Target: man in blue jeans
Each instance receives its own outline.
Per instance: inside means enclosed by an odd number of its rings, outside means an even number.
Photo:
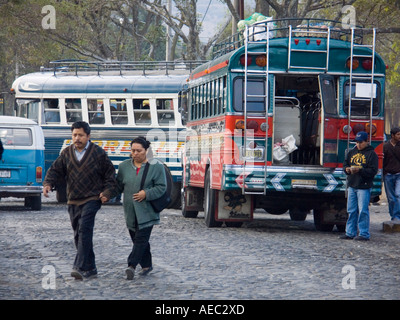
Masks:
[[[357,133],[355,138],[356,146],[348,152],[343,167],[347,177],[348,196],[347,197],[347,209],[349,216],[346,226],[346,234],[340,238],[345,239],[352,239],[365,241],[370,239],[369,226],[370,221],[369,212],[370,195],[374,177],[377,173],[378,169],[378,157],[373,148],[368,141],[368,134],[362,131]],[[357,231],[359,231],[359,235],[357,237]]]
[[[389,207],[389,211],[392,221],[396,221],[400,222],[400,127],[396,127],[391,129],[391,139],[383,145],[383,151],[384,155],[383,164],[383,170],[385,190],[388,202]]]

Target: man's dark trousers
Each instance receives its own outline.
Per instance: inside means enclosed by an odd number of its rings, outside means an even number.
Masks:
[[[69,205],[68,210],[70,217],[71,223],[74,233],[74,240],[77,251],[73,267],[78,270],[83,271],[88,271],[96,269],[95,258],[93,247],[93,234],[95,218],[97,212],[101,206],[101,200],[92,200],[80,205]]]

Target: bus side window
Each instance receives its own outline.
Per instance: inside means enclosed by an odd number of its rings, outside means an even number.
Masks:
[[[112,124],[128,124],[128,120],[127,109],[126,99],[112,99],[110,100],[110,104],[111,116]]]
[[[104,107],[103,100],[101,99],[88,99],[88,107],[89,123],[92,124],[104,124],[105,122],[104,111]]]
[[[44,111],[45,123],[60,123],[60,118],[59,103],[58,99],[45,99],[43,100],[44,106]]]
[[[174,122],[174,110],[173,99],[157,99],[156,101],[158,121],[159,125],[168,125],[171,123],[169,122]]]
[[[77,121],[82,121],[81,99],[76,98],[78,99],[65,99],[66,109],[66,113],[67,123],[73,123]]]
[[[150,104],[148,99],[134,99],[133,102],[134,113],[135,123],[144,125],[142,124],[150,125],[151,123]]]

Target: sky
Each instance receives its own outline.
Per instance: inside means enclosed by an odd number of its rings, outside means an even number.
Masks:
[[[201,41],[206,42],[209,38],[215,34],[215,31],[219,25],[226,21],[229,11],[225,3],[223,3],[219,0],[198,0],[197,5],[197,10],[200,17],[199,18],[200,22],[204,16],[203,29],[200,35]],[[255,0],[244,0],[245,7],[251,6],[255,7]]]

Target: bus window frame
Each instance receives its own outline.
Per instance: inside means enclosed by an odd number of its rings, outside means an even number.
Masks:
[[[125,126],[129,125],[128,102],[130,98],[124,97],[117,97],[111,96],[113,97],[109,97],[110,117],[112,127],[113,126]],[[115,110],[115,112],[119,112],[119,114],[115,114],[113,115],[113,110],[111,110],[111,101],[115,99],[117,106],[118,104],[122,105],[122,101],[124,101],[124,104],[125,110]],[[118,123],[114,123],[113,118],[113,116],[115,117],[116,115],[116,120],[120,119],[118,118],[125,119],[126,117],[126,123]]]
[[[156,97],[155,99],[154,97],[155,104],[156,106],[157,120],[158,125],[163,127],[165,126],[169,126],[171,122],[176,123],[175,120],[175,108],[174,99],[172,98],[160,98]],[[162,121],[164,116],[165,116],[169,115],[167,114],[172,115],[172,118],[168,121]],[[169,101],[170,105],[170,109],[166,109],[165,106],[167,101]],[[157,102],[160,102],[163,108],[158,108],[158,106]]]
[[[190,94],[188,96],[188,121],[193,121],[210,118],[221,115],[226,112],[226,91],[227,93],[226,81],[227,75],[212,78],[205,82],[197,84],[189,89]],[[204,98],[208,95],[208,101]]]
[[[55,97],[46,98],[48,97],[41,99],[42,119],[41,123],[50,125],[59,124],[61,123],[61,119],[60,114],[61,116],[60,109],[60,99],[59,99]],[[46,108],[45,105],[48,100],[57,100],[57,108]],[[49,114],[47,113],[53,114],[53,116],[56,114],[58,114],[58,121],[49,121],[49,119],[46,119],[46,114]]]
[[[87,104],[86,107],[86,113],[84,112],[83,105],[83,101],[86,101],[86,98],[76,98],[76,96],[72,97],[64,97],[65,115],[67,125],[72,125],[74,122],[79,121],[88,121],[87,116]],[[76,100],[79,99],[80,101],[80,108],[76,109],[74,108],[67,108],[67,100]],[[69,119],[72,119],[68,116],[68,112],[75,113],[79,113],[80,111],[80,119],[74,119],[73,121],[69,121]],[[71,103],[74,105],[74,102]],[[84,116],[85,114],[86,116],[86,117]]]
[[[106,120],[105,111],[105,105],[104,101],[106,100],[105,98],[95,97],[88,97],[85,99],[86,101],[88,112],[88,123],[91,125],[105,125]],[[89,110],[89,101],[96,101],[96,108],[98,107],[99,101],[102,101],[102,110]],[[95,123],[90,120],[93,120],[95,119],[101,119],[105,120],[101,123]],[[95,115],[92,119],[91,114]],[[102,113],[102,117],[98,115]]]
[[[381,114],[382,104],[381,85],[380,81],[376,80],[374,80],[374,84],[376,84],[376,98],[374,98],[374,103],[372,115],[373,116],[375,117],[380,115]],[[343,81],[342,88],[342,110],[345,115],[348,115],[348,106],[349,96],[346,95],[346,88],[349,87],[350,80],[348,78]],[[352,116],[361,117],[368,117],[369,115],[370,105],[370,101],[366,101],[366,105],[368,105],[367,111],[368,110],[367,114],[363,114],[361,115],[357,113],[355,113],[354,108],[353,102],[352,101],[351,110]],[[365,83],[370,84],[370,82],[366,81],[354,81],[353,83],[352,81],[352,86],[356,87],[356,83]],[[352,89],[351,91],[350,89],[350,95],[351,93]],[[347,108],[346,106],[347,103]]]
[[[233,78],[232,83],[232,107],[234,112],[238,112],[243,113],[244,111],[244,83],[245,77],[240,75]],[[266,90],[270,89],[269,83],[271,79],[268,79],[268,86],[266,86],[266,81],[265,77],[249,77],[247,80],[248,84],[252,82],[262,82],[262,87],[264,92],[261,94],[266,95]],[[247,101],[247,112],[256,113],[264,113],[269,111],[271,98],[269,93],[268,97],[269,101],[267,103],[265,98],[254,98],[257,99],[263,99],[263,105],[266,106],[268,107],[263,110],[254,110],[249,107],[249,101]],[[238,85],[236,84],[239,80],[242,83],[241,88],[240,97],[235,96],[238,89]],[[237,99],[241,100],[241,108],[240,111],[237,107]],[[257,103],[258,105],[262,101],[257,101],[251,103]],[[259,94],[261,93],[257,93],[255,94]]]

